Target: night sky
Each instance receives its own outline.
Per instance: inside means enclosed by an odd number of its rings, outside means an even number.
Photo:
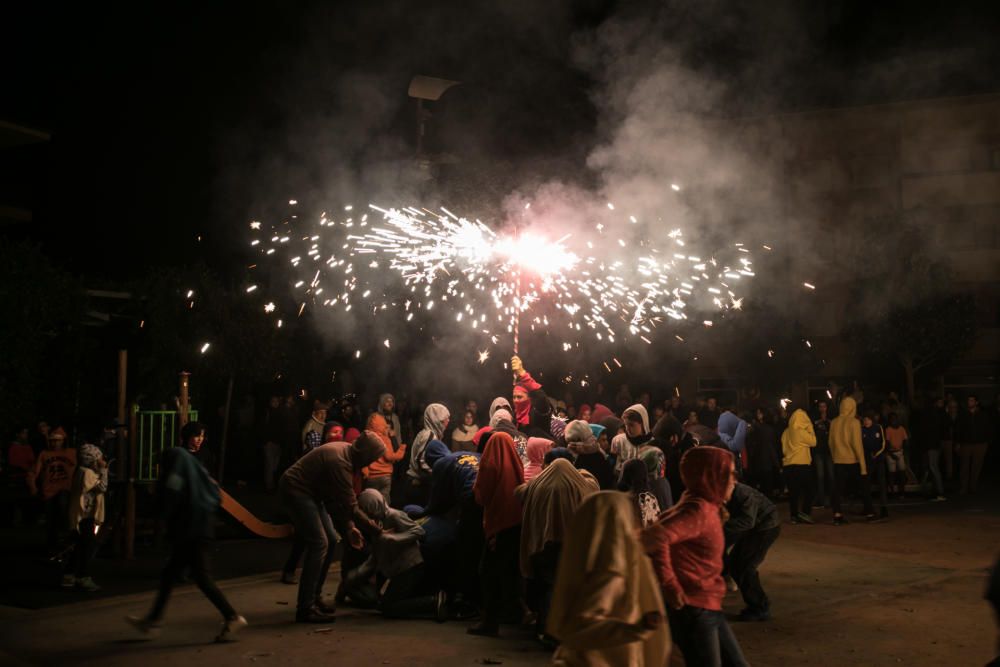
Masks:
[[[152,264],[179,264],[197,256],[222,267],[241,262],[245,221],[294,196],[341,195],[355,186],[368,187],[380,171],[359,176],[373,163],[394,170],[413,153],[413,101],[405,96],[410,76],[424,74],[467,82],[436,108],[429,149],[461,156],[470,173],[479,165],[502,164],[506,170],[539,178],[568,174],[586,183],[585,157],[602,127],[592,99],[593,81],[575,55],[594,30],[611,17],[652,17],[688,66],[729,83],[723,104],[703,112],[724,116],[945,95],[996,91],[1000,49],[993,44],[1000,22],[996,3],[828,2],[586,2],[462,3],[368,2],[342,8],[329,3],[203,3],[188,5],[32,3],[8,10],[2,48],[5,73],[0,118],[52,132],[51,143],[8,150],[0,154],[3,199],[34,210],[35,223],[0,227],[4,236],[36,238],[50,255],[96,281],[126,278]]]

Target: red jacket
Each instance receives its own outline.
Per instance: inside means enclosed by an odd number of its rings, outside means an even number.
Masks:
[[[685,494],[677,506],[662,515],[657,523],[650,527],[647,544],[655,539],[656,547],[651,553],[655,571],[662,587],[667,590],[682,591],[689,605],[712,610],[721,610],[726,588],[722,575],[723,562],[724,538],[719,506],[704,499]]]
[[[644,531],[643,540],[652,559],[660,584],[666,592],[683,592],[688,605],[721,612],[726,587],[722,577],[724,540],[720,510],[725,501],[728,486],[733,479],[734,461],[731,453],[723,449],[711,447],[697,447],[686,452],[680,463],[681,476],[687,488],[677,505],[662,514],[656,522]]]

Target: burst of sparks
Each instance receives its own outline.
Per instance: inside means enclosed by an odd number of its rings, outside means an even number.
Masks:
[[[787,398],[783,398],[779,400],[779,404],[782,409],[786,409],[789,404],[791,403],[791,399]]]
[[[262,225],[262,223],[258,221],[252,221],[250,224],[250,228],[254,230],[260,230]]]
[[[267,313],[275,312],[276,306],[273,302],[268,302],[264,307],[264,311]]]
[[[478,361],[481,365],[486,363],[489,358],[489,350],[483,350],[478,352]]]
[[[478,219],[470,220],[443,207],[436,212],[416,207],[384,208],[371,204],[365,213],[346,205],[338,220],[324,212],[314,224],[285,219],[249,242],[264,257],[280,252],[272,261],[286,261],[294,271],[288,286],[300,296],[299,317],[308,304],[351,310],[356,304],[374,314],[393,312],[410,322],[416,312],[446,308],[455,325],[488,338],[495,346],[500,337],[511,336],[518,321],[524,330],[569,331],[571,340],[585,338],[611,344],[633,338],[650,344],[654,328],[667,321],[687,321],[689,309],[725,311],[742,309],[743,298],[735,292],[740,282],[755,276],[749,251],[740,243],[717,249],[688,250],[681,229],[672,229],[664,240],[680,252],[672,252],[641,235],[650,233],[633,215],[622,216],[620,229],[596,220],[593,228],[616,244],[575,241],[571,234],[553,234],[549,220],[535,220],[513,233],[497,231]],[[618,216],[613,203],[608,202],[609,216]],[[264,311],[274,312],[274,303],[268,302]],[[704,319],[704,326],[711,327],[714,320]],[[386,279],[386,273],[394,274],[398,280]],[[567,351],[575,342],[565,341]]]

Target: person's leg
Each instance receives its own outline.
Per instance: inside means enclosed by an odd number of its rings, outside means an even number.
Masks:
[[[943,480],[940,468],[940,450],[927,450],[928,462],[928,468],[931,475],[937,497],[944,497],[944,487]]]
[[[830,498],[831,504],[835,518],[842,516],[842,510],[841,501],[846,489],[850,466],[838,464],[834,465],[834,481]]]
[[[327,533],[320,514],[326,514],[322,506],[312,498],[292,491],[282,491],[282,499],[295,527],[296,534],[300,536],[304,549],[304,559],[297,599],[297,610],[301,613],[309,611],[315,604],[317,587],[328,550],[332,550],[332,546],[328,544]]]
[[[978,486],[978,480],[982,470],[988,447],[988,443],[978,443],[972,446],[970,456],[969,489],[971,493],[976,493]]]
[[[192,558],[193,545],[189,543],[174,543],[171,548],[171,555],[161,573],[160,586],[152,607],[145,620],[154,625],[161,622],[169,599],[176,581]]]
[[[855,477],[857,486],[861,495],[865,515],[871,517],[873,513],[871,486],[871,481],[867,474],[862,475],[860,471],[860,463],[856,467]]]
[[[685,664],[712,667],[721,667],[722,663],[721,645],[719,632],[720,620],[724,622],[724,615],[720,612],[687,606],[683,609],[691,614],[691,623],[690,628],[691,634],[690,649],[693,654],[693,659],[685,654]]]
[[[502,594],[500,611],[502,619],[508,619],[512,614],[516,614],[516,622],[520,623],[524,610],[522,602],[523,583],[520,571],[520,525],[503,531],[498,536],[498,556],[500,560],[502,578],[500,590]]]
[[[75,575],[78,580],[88,576],[89,574],[89,564],[93,554],[93,548],[95,540],[95,525],[94,520],[89,518],[81,520],[76,537],[76,543],[73,566]]]
[[[790,465],[785,467],[784,471],[789,493],[789,510],[790,518],[794,520],[799,512],[800,504],[801,490],[800,486],[801,482],[800,469],[804,466]]]
[[[872,462],[876,475],[876,482],[878,486],[881,509],[882,513],[887,513],[887,502],[888,498],[887,481],[887,471],[885,459],[879,459]]]
[[[295,583],[294,579],[294,575],[299,565],[305,550],[305,546],[300,534],[297,531],[293,536],[293,542],[287,559],[282,569],[283,574],[282,581],[286,583]]]
[[[820,454],[815,453],[813,457],[812,465],[816,487],[816,502],[820,505],[828,504],[828,496],[832,496],[832,489],[827,487],[824,483],[824,475],[823,464]]]
[[[500,608],[502,604],[502,592],[499,587],[502,577],[500,572],[501,566],[496,550],[495,540],[487,540],[481,557],[479,574],[482,587],[482,608],[481,621],[478,627],[484,631],[497,632],[499,624]]]
[[[954,443],[949,440],[947,441],[941,441],[940,444],[941,457],[943,461],[944,473],[944,479],[948,482],[952,482],[954,478]]]
[[[225,596],[219,589],[210,574],[209,557],[208,553],[212,542],[206,538],[198,538],[192,545],[190,565],[190,574],[191,578],[203,593],[222,615],[224,620],[231,620],[236,618],[237,614]]]
[[[482,508],[470,498],[462,501],[457,529],[458,555],[458,582],[457,589],[465,602],[477,607],[481,601],[481,588],[479,578],[479,566],[484,548],[484,542]]]
[[[741,594],[747,606],[746,612],[753,614],[760,614],[768,612],[770,607],[769,599],[762,587],[758,571],[766,556],[768,551],[780,533],[779,526],[770,529],[752,532],[738,540],[730,554],[730,573],[738,585]]]
[[[316,503],[317,512],[326,545],[317,579],[316,578],[314,602],[322,602],[322,591],[330,568],[335,558],[335,547],[338,540],[338,536],[329,513],[323,503]],[[347,552],[347,543],[343,552]],[[342,569],[342,573],[347,571]]]
[[[722,612],[711,612],[717,616],[717,632],[720,656],[720,663],[722,667],[750,667],[743,654],[739,643]]]
[[[969,480],[972,464],[971,445],[967,443],[961,443],[959,447],[958,456],[959,477],[960,487],[960,495],[967,495],[969,490]]]

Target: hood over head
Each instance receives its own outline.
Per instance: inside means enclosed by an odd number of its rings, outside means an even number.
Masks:
[[[632,412],[638,414],[641,418],[643,430],[643,434],[650,433],[650,426],[648,413],[644,405],[636,403],[632,405],[625,410],[621,417],[623,421],[627,421],[626,418],[627,413]]]
[[[799,408],[792,413],[789,419],[788,428],[795,430],[807,429],[812,431],[812,423],[809,416],[803,409]]]
[[[92,444],[84,444],[78,449],[77,456],[78,465],[91,469],[96,469],[97,462],[103,455],[100,449],[96,446]]]
[[[491,403],[489,411],[489,416],[492,418],[495,412],[500,409],[506,410],[509,414],[513,415],[514,411],[512,406],[510,400],[504,397],[497,397]]]
[[[842,417],[855,417],[857,413],[857,407],[855,399],[847,395],[841,402],[839,408],[839,415]]]
[[[388,507],[381,493],[374,489],[365,489],[358,497],[358,505],[363,512],[372,519],[376,521],[383,521],[388,513]]]
[[[504,421],[508,422],[513,426],[513,417],[511,413],[505,409],[501,408],[492,413],[490,420],[490,427],[494,428]]]
[[[613,411],[605,405],[596,402],[592,410],[591,417],[589,421],[595,423],[601,423],[604,418],[614,415]]]
[[[550,464],[556,460],[561,459],[566,459],[572,462],[573,460],[573,456],[569,449],[565,447],[554,447],[544,455],[544,463]]]
[[[570,451],[578,455],[597,452],[599,448],[595,437],[588,423],[581,420],[575,420],[567,424],[564,434],[564,438]]]
[[[439,403],[431,403],[426,408],[424,412],[424,428],[428,429],[434,433],[435,437],[442,438],[445,427],[445,424],[450,417],[450,412],[445,406]]]
[[[715,447],[695,447],[684,454],[680,462],[680,474],[686,489],[686,493],[709,501],[715,504],[722,505],[725,501],[725,494],[731,477],[734,460],[731,453],[723,449]]]
[[[395,402],[394,396],[390,393],[384,393],[379,396],[378,405],[378,411],[385,413],[385,404],[387,400],[392,400],[394,404]]]
[[[543,462],[546,454],[552,449],[554,445],[553,441],[544,438],[534,437],[530,437],[527,442],[526,449],[526,455],[530,463],[541,465]]]
[[[366,467],[384,455],[386,447],[383,441],[379,435],[373,431],[365,430],[351,445],[351,458],[356,470]]]

